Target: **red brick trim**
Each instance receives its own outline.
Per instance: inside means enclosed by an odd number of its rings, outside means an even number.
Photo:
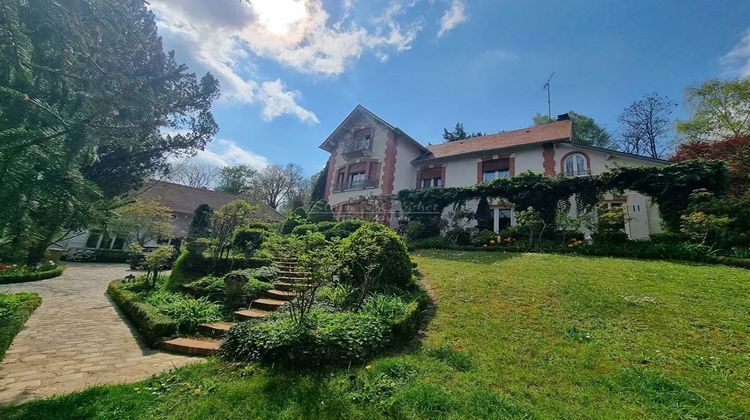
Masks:
[[[554,143],[542,143],[543,151],[543,160],[544,176],[552,176],[556,175],[555,166],[555,156]]]
[[[586,153],[581,151],[575,150],[574,150],[567,153],[561,158],[560,165],[560,173],[563,174],[565,173],[565,160],[570,156],[575,154],[579,154],[583,156],[586,160],[587,167],[590,172],[591,168],[591,163],[590,156]]]
[[[330,194],[331,194],[335,180],[336,170],[335,166],[336,156],[336,149],[331,154],[328,160],[328,172],[326,175],[326,180],[324,196],[325,199],[328,200]]]
[[[389,132],[386,144],[382,180],[382,191],[383,195],[391,195],[394,189],[395,175],[395,169],[397,157],[397,140],[395,135],[393,132]]]

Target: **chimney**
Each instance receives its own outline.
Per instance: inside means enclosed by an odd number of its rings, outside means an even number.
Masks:
[[[570,120],[570,117],[568,113],[566,113],[558,115],[556,121],[561,121]]]

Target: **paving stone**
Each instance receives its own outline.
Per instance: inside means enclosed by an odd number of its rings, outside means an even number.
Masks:
[[[0,364],[0,404],[16,404],[39,398],[67,393],[100,384],[112,384],[145,379],[166,369],[201,360],[196,358],[166,353],[148,348],[136,335],[136,331],[115,308],[106,294],[106,287],[111,280],[124,277],[130,271],[125,265],[70,263],[61,277],[34,282],[0,286],[0,293],[15,292],[36,292],[42,296],[42,304],[32,315],[14,340]]]

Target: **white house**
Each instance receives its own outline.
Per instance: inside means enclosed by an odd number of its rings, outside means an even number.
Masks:
[[[373,211],[372,207],[363,208],[363,197],[376,197],[383,203],[378,209],[378,218],[392,227],[396,227],[403,214],[397,199],[399,190],[417,188],[466,186],[501,177],[509,177],[528,171],[547,175],[585,176],[601,173],[618,166],[664,165],[664,161],[596,147],[577,145],[572,142],[573,126],[567,115],[559,116],[557,122],[458,141],[425,146],[398,128],[380,118],[359,104],[319,147],[330,153],[325,196],[339,219],[349,216],[361,216],[363,212]],[[627,192],[621,196],[605,196],[606,206],[622,206],[626,214],[625,229],[631,239],[645,238],[662,230],[657,206],[647,197],[635,192]],[[496,231],[515,223],[512,204],[498,201],[490,203],[494,213],[494,226]],[[477,203],[468,203],[469,208]]]

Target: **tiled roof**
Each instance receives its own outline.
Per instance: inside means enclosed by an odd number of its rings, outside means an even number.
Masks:
[[[424,155],[417,160],[425,160],[442,158],[478,152],[487,151],[522,145],[560,140],[569,140],[572,135],[572,120],[563,120],[542,125],[490,135],[428,146],[430,153]]]
[[[262,203],[254,202],[248,198],[201,188],[196,188],[158,180],[148,180],[142,187],[130,196],[144,200],[155,200],[169,207],[176,213],[193,213],[196,207],[204,203],[215,209],[219,208],[233,200],[242,199],[258,207],[258,215],[260,219],[271,221],[282,220],[284,216]]]

